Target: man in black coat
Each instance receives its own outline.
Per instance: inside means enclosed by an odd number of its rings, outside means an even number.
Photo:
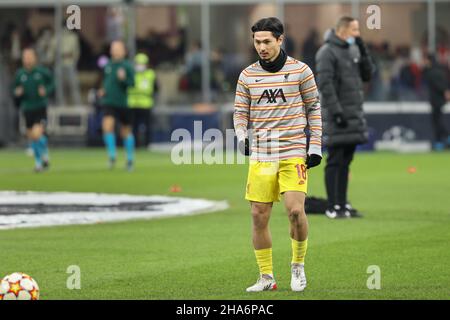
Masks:
[[[435,150],[440,151],[445,148],[446,142],[450,147],[450,139],[449,132],[446,126],[443,112],[443,108],[447,100],[450,99],[450,94],[449,85],[445,68],[436,61],[434,55],[429,54],[424,57],[424,65],[423,74],[429,90],[429,101],[431,105],[432,124],[434,129],[435,140],[434,145]]]
[[[316,70],[322,108],[323,129],[323,141],[328,150],[327,164],[325,170],[325,180],[328,198],[328,209],[326,213],[329,218],[354,217],[360,217],[360,213],[351,207],[347,200],[349,167],[357,145],[367,142],[368,138],[367,126],[362,107],[364,99],[363,82],[368,82],[375,68],[366,46],[360,36],[359,25],[358,21],[351,17],[341,17],[338,22],[335,29],[328,32],[325,43],[316,54]]]

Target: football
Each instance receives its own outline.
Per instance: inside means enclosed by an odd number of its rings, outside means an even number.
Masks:
[[[1,281],[0,284],[0,300],[39,300],[39,288],[37,282],[33,278],[26,274],[18,272],[5,276]]]

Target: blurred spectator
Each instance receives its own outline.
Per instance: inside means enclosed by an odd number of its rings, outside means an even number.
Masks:
[[[14,27],[11,32],[10,45],[10,62],[11,62],[14,69],[14,70],[18,68],[21,62],[21,55],[22,41],[20,32],[18,28]]]
[[[22,40],[22,48],[29,48],[34,46],[35,44],[35,38],[34,38],[32,29],[28,26],[26,26],[23,33]]]
[[[53,69],[53,63],[52,59],[55,54],[50,51],[53,49],[52,45],[53,37],[54,39],[53,31],[51,27],[48,26],[43,28],[39,31],[36,43],[36,52],[38,56],[38,60],[39,60],[41,64],[50,69]]]
[[[105,55],[101,55],[95,62],[96,68],[96,79],[95,83],[92,88],[88,92],[88,103],[94,108],[94,113],[89,117],[88,132],[88,144],[91,145],[99,146],[103,144],[102,139],[102,125],[103,109],[101,105],[101,101],[100,90],[102,86],[103,80],[103,76],[104,68],[109,62],[109,58]]]
[[[296,54],[296,47],[295,42],[291,36],[289,31],[290,31],[289,25],[286,25],[285,28],[284,39],[283,43],[285,52],[290,56],[295,58]]]
[[[138,52],[144,52],[148,55],[153,67],[159,66],[162,64],[166,64],[171,67],[184,63],[186,51],[186,32],[184,28],[180,28],[173,33],[159,33],[152,29],[148,31],[146,36],[142,38],[138,38],[136,42]]]
[[[184,62],[186,46],[186,35],[184,29],[179,29],[174,32],[159,34],[158,36],[158,40],[150,50],[150,54],[154,51],[159,49],[159,60],[153,65],[164,63],[168,63],[172,65],[180,64]]]
[[[200,42],[196,41],[192,45],[186,57],[186,72],[191,72],[202,65],[203,54]]]
[[[224,91],[225,81],[226,81],[223,60],[223,50],[220,48],[216,48],[212,50],[211,55],[211,88],[218,93]]]
[[[203,58],[204,54],[203,54],[200,42],[197,41],[192,44],[189,52],[186,57],[185,74],[187,82],[187,86],[189,90],[200,90],[201,88],[202,63]]]
[[[149,29],[145,37],[137,39],[137,47],[138,51],[142,52],[146,52],[148,55],[150,60],[154,66],[158,65],[160,61],[159,54],[161,46],[157,46],[160,41],[160,39],[158,34],[155,30],[151,29]]]
[[[233,90],[236,83],[237,83],[241,70],[245,68],[248,62],[243,55],[235,52],[223,52],[223,56],[222,63],[225,79],[225,85],[227,86],[226,91]],[[256,52],[253,47],[252,53]]]
[[[124,20],[123,13],[121,9],[117,7],[109,7],[107,11],[106,22],[106,42],[110,43],[116,40],[124,40],[124,32],[123,28]]]
[[[315,56],[318,50],[320,45],[319,36],[317,30],[313,29],[312,28],[303,44],[302,51],[302,55],[301,60],[305,63],[310,67],[313,72],[315,72]]]
[[[434,131],[435,139],[433,146],[435,150],[440,151],[444,149],[446,145],[450,146],[450,139],[449,132],[446,126],[443,112],[443,108],[447,100],[450,100],[450,92],[449,81],[448,81],[446,68],[438,63],[434,55],[426,54],[423,61],[424,67],[423,73],[429,90],[429,101],[431,105],[432,123]]]
[[[367,101],[384,101],[386,97],[385,90],[381,73],[382,71],[382,60],[385,53],[385,43],[379,46],[369,43],[368,46],[369,49],[372,54],[372,59],[375,66],[375,70],[372,76],[372,81],[368,84]]]
[[[176,45],[174,48],[175,56],[178,62],[181,62],[184,58],[186,53],[186,49],[187,43],[186,44],[187,38],[187,30],[184,28],[178,28],[176,35]]]
[[[63,88],[68,87],[72,98],[72,104],[76,105],[80,105],[81,103],[77,66],[80,55],[80,47],[78,34],[64,27],[61,34],[61,43],[59,47],[61,56],[61,63],[62,85]],[[57,41],[56,37],[53,37],[50,50],[51,58],[54,61],[57,50]],[[66,105],[65,93],[63,96],[62,104]]]
[[[2,31],[1,37],[0,40],[2,44],[2,46],[0,46],[0,50],[2,51],[3,56],[8,56],[8,58],[10,54],[11,42],[11,36],[13,32],[16,27],[12,22],[8,22]]]
[[[94,53],[93,49],[91,45],[85,38],[82,33],[77,30],[73,30],[78,36],[79,40],[80,50],[80,55],[78,63],[78,70],[93,70],[97,68],[96,61],[96,57]]]
[[[391,68],[391,92],[393,100],[406,101],[413,101],[424,100],[424,93],[422,83],[422,78],[421,71],[419,66],[421,58],[420,57],[420,48],[399,47],[397,50],[397,56]]]

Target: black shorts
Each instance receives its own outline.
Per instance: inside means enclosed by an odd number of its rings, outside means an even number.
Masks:
[[[45,127],[47,123],[47,108],[40,108],[38,109],[29,111],[25,111],[23,112],[27,129],[31,129],[35,124],[40,124],[44,126]]]
[[[103,115],[106,116],[112,116],[123,125],[130,125],[132,122],[132,111],[128,108],[121,107],[117,107],[103,106]]]

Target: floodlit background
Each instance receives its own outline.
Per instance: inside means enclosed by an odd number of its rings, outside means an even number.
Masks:
[[[368,43],[378,68],[374,78],[366,89],[366,109],[369,114],[371,129],[371,141],[365,149],[374,149],[374,140],[380,140],[385,132],[397,126],[413,130],[415,140],[432,142],[433,138],[427,100],[427,90],[421,75],[421,56],[425,50],[436,52],[439,62],[448,67],[450,59],[450,2],[437,0],[421,1],[284,1],[222,0],[200,1],[191,0],[175,1],[142,0],[130,1],[111,0],[91,1],[18,1],[0,0],[0,71],[1,75],[0,144],[20,144],[18,113],[12,105],[9,87],[12,76],[20,64],[20,49],[31,45],[37,47],[40,62],[53,70],[57,85],[51,104],[49,130],[52,134],[54,143],[70,141],[79,145],[101,145],[99,114],[95,109],[92,89],[99,87],[101,80],[100,58],[108,53],[109,43],[116,38],[126,40],[131,58],[138,52],[149,54],[151,66],[156,70],[159,89],[154,110],[156,121],[152,129],[153,142],[168,142],[174,128],[184,127],[191,130],[191,124],[201,110],[205,127],[231,128],[231,116],[235,85],[239,72],[257,58],[252,46],[250,27],[259,17],[276,16],[283,20],[287,28],[286,49],[290,55],[307,63],[315,70],[314,55],[323,42],[323,36],[327,29],[333,27],[338,17],[345,14],[359,17],[363,38]],[[78,39],[77,58],[64,58],[65,51],[61,44],[67,35],[61,22],[68,18],[67,7],[72,4],[78,5],[81,13],[81,29],[73,31]],[[380,8],[381,20],[380,29],[368,30],[366,21],[373,14],[366,9],[374,4]],[[66,63],[76,65],[75,71],[65,68]],[[425,116],[427,120],[418,126],[414,123]],[[383,111],[388,117],[378,117]],[[372,113],[379,115],[370,119]]]

